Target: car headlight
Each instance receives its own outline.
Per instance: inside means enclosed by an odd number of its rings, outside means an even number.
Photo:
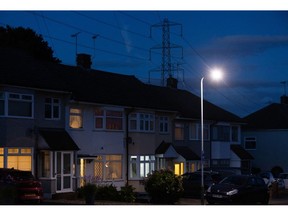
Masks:
[[[238,193],[238,190],[236,189],[233,190],[226,193],[229,197],[230,196],[234,195]]]

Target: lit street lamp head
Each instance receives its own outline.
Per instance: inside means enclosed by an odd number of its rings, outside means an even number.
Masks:
[[[223,75],[223,74],[222,70],[216,68],[216,69],[211,70],[210,75],[212,80],[215,81],[220,81],[222,79]]]

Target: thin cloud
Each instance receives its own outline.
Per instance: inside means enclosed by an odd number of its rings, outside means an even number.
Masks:
[[[228,36],[216,39],[209,45],[201,50],[202,54],[208,55],[237,57],[242,56],[242,57],[247,56],[255,55],[266,51],[266,50],[283,46],[288,46],[288,36],[265,36],[257,35],[259,36],[239,35],[231,35],[233,36]]]

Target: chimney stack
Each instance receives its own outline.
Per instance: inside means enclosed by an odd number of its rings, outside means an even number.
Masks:
[[[288,105],[288,96],[284,95],[283,94],[280,98],[280,100],[281,104],[285,104]]]
[[[179,81],[171,76],[170,76],[167,78],[167,82],[166,86],[168,87],[177,89],[178,82]]]
[[[77,61],[77,66],[81,67],[85,69],[91,69],[92,62],[91,59],[91,55],[87,54],[80,53],[82,54],[77,54],[76,63]]]

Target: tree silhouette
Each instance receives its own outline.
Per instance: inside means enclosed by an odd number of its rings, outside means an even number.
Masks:
[[[57,58],[53,57],[53,50],[49,47],[47,42],[43,40],[43,39],[42,35],[35,34],[37,33],[36,32],[29,28],[18,27],[14,28],[10,27],[11,26],[6,26],[6,28],[4,27],[0,27],[0,47],[8,47],[20,49],[24,50],[28,52],[33,56],[38,59],[46,61],[51,61],[56,63],[60,63],[62,61]]]

